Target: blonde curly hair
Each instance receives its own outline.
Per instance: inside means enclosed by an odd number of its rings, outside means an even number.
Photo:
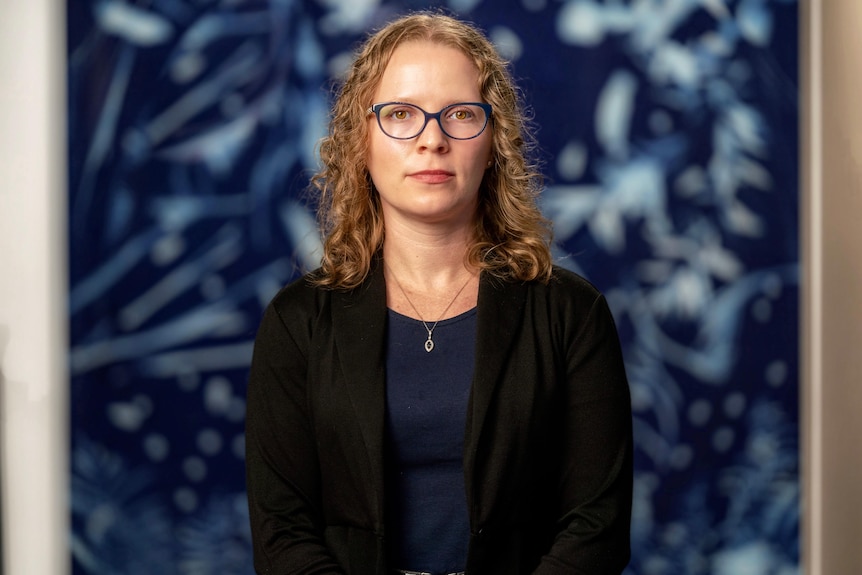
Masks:
[[[429,41],[460,50],[473,61],[479,73],[480,92],[484,101],[492,106],[492,166],[486,172],[480,186],[473,244],[467,249],[467,263],[500,278],[518,281],[548,281],[552,271],[550,245],[552,234],[550,224],[542,215],[535,201],[544,183],[537,163],[531,159],[535,145],[518,91],[505,62],[485,35],[472,25],[442,13],[424,11],[401,17],[370,36],[360,49],[352,67],[337,93],[327,136],[320,143],[319,151],[322,167],[311,179],[312,190],[317,192],[317,214],[324,240],[321,268],[314,281],[318,285],[341,289],[353,289],[366,278],[375,256],[382,247],[385,232],[380,200],[371,180],[366,163],[369,125],[367,109],[393,52],[402,42]]]

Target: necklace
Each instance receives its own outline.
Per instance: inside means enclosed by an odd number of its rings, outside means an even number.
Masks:
[[[422,316],[407,294],[395,275],[388,266],[386,266],[392,278],[407,301],[420,320],[427,332],[427,339],[424,344],[425,351],[430,353],[434,348],[434,343],[432,339],[434,329],[442,319],[466,287],[472,278],[472,276],[468,277],[467,281],[460,288],[441,314],[439,319],[429,327],[428,323],[422,318]]]

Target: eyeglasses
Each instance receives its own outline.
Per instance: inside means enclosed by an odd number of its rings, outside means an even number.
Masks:
[[[415,105],[398,102],[387,102],[372,105],[366,112],[376,114],[379,127],[389,137],[402,140],[415,138],[421,134],[431,119],[436,119],[443,133],[448,137],[459,140],[466,140],[478,137],[485,129],[492,112],[492,106],[488,104],[467,102],[452,104],[435,113],[430,113]]]

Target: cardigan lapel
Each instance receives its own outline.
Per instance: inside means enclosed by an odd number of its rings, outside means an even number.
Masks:
[[[468,410],[465,443],[465,469],[467,485],[475,485],[474,468],[487,413],[498,384],[505,376],[503,369],[505,359],[510,353],[523,319],[527,289],[526,283],[505,282],[483,273],[481,277],[478,298],[477,333],[475,364],[471,398]]]
[[[365,461],[375,494],[378,517],[383,520],[383,452],[385,409],[385,368],[386,294],[382,266],[374,265],[365,282],[350,292],[334,291],[332,308],[334,335],[339,361],[346,385],[348,395],[361,431],[367,457]]]

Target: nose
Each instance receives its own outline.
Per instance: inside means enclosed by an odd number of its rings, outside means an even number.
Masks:
[[[440,152],[448,150],[449,144],[449,139],[443,131],[438,117],[436,118],[429,118],[422,132],[418,137],[418,141],[420,148]]]

